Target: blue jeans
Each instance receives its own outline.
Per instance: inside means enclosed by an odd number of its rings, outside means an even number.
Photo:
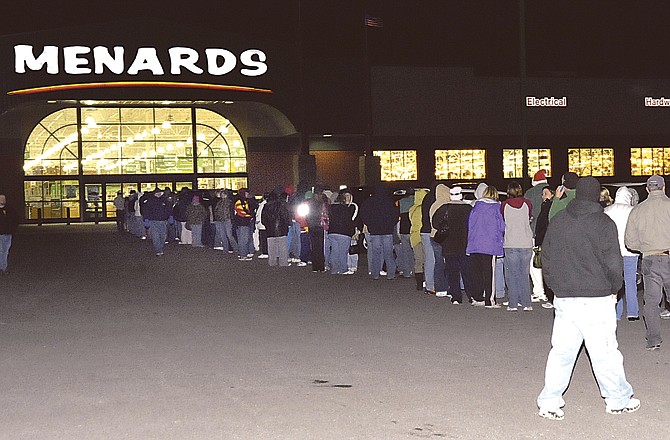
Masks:
[[[214,223],[216,230],[215,240],[214,245],[223,247],[224,251],[234,250],[237,248],[237,244],[233,234],[232,222],[229,218],[228,220],[216,221]]]
[[[420,233],[423,246],[425,259],[424,264],[425,290],[435,291],[435,280],[434,276],[435,270],[435,257],[429,233]]]
[[[251,228],[248,226],[237,226],[237,242],[238,246],[237,250],[238,254],[241,258],[247,257],[247,255],[253,253],[252,239],[251,234]]]
[[[192,242],[192,246],[195,247],[201,247],[203,246],[202,239],[203,225],[201,224],[191,224]]]
[[[8,257],[9,251],[11,247],[12,241],[12,234],[0,234],[0,271],[6,271],[8,267]]]
[[[527,307],[531,307],[530,286],[530,263],[532,256],[532,248],[505,248],[504,269],[504,278],[507,284],[509,299],[509,307],[514,308],[518,306]]]
[[[638,299],[636,279],[638,256],[623,256],[624,268],[624,281],[625,299],[628,317],[639,317],[639,304]],[[623,297],[618,300],[616,307],[617,313],[617,319],[619,320],[623,317],[624,301]]]
[[[617,324],[613,298],[609,295],[605,297],[582,297],[564,298],[558,297],[554,298],[555,316],[551,341],[552,347],[548,356],[545,374],[545,385],[537,400],[537,404],[540,409],[555,410],[565,405],[563,395],[569,385],[576,359],[583,343],[585,344],[600,391],[608,406],[612,408],[625,408],[633,394],[633,389],[626,379],[624,370],[623,357],[619,350],[616,335]]]
[[[445,260],[442,254],[442,246],[438,243],[431,239],[430,241],[433,250],[434,258],[434,271],[433,271],[435,291],[440,292],[448,292],[448,284],[446,274],[446,267]]]
[[[401,234],[400,237],[401,243],[399,248],[398,257],[398,262],[399,270],[402,274],[403,277],[408,278],[412,276],[414,272],[414,253],[410,241],[410,234]]]
[[[392,234],[384,235],[374,235],[370,234],[370,249],[367,251],[371,252],[371,262],[372,266],[370,271],[373,279],[378,279],[384,262],[386,263],[388,279],[394,279],[396,268],[395,260],[393,256],[393,238]]]
[[[165,243],[167,236],[167,225],[166,221],[156,220],[149,220],[149,234],[153,244],[154,252],[158,253],[162,253],[164,249]]]
[[[351,238],[345,235],[329,233],[327,237],[330,249],[330,265],[332,274],[340,274],[348,271],[348,267],[347,262],[348,258],[348,254]]]
[[[301,249],[300,242],[300,226],[297,221],[293,220],[291,224],[289,229],[287,238],[289,251],[289,257],[296,258],[300,258]]]

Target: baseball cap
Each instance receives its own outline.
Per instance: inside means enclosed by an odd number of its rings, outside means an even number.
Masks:
[[[459,186],[454,186],[454,187],[450,189],[450,194],[451,200],[462,200],[462,188]]]
[[[663,188],[665,184],[665,181],[663,177],[659,175],[652,175],[652,176],[648,178],[646,185],[649,190],[659,190]]]

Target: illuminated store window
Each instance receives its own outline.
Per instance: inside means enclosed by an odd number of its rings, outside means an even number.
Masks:
[[[81,112],[81,138],[82,158],[78,154],[77,109],[64,109],[49,115],[34,128],[26,144],[24,170],[26,175],[78,175],[79,160],[84,175],[129,174],[158,174],[193,173],[193,131],[192,110],[188,108],[126,108],[82,107]],[[246,151],[239,132],[226,118],[210,110],[196,109],[196,128],[195,141],[198,145],[198,172],[219,173],[235,173],[246,172]]]
[[[243,183],[246,187],[247,160],[245,147],[239,132],[227,118],[211,110],[188,107],[188,101],[176,107],[160,106],[163,102],[123,102],[124,107],[113,101],[92,103],[84,102],[80,106],[58,110],[45,117],[34,127],[27,140],[24,153],[25,195],[28,219],[67,219],[66,208],[70,208],[70,218],[114,217],[113,199],[119,189],[127,196],[132,185],[141,190],[153,189],[157,182],[160,187],[192,187],[200,172],[208,174],[207,184],[227,183],[219,187],[235,188]],[[105,176],[104,180],[96,181],[94,176]],[[141,179],[142,185],[128,181]]]
[[[373,151],[374,156],[380,157],[381,171],[381,181],[400,181],[417,180],[417,155],[416,150],[381,150],[379,151]]]
[[[503,174],[505,178],[522,178],[523,158],[523,149],[503,149]],[[528,169],[527,176],[532,177],[538,170],[543,169],[547,171],[547,177],[551,177],[551,154],[550,149],[527,149],[528,161]]]
[[[211,111],[203,109],[196,109],[197,131],[196,141],[197,145],[197,162],[198,172],[205,173],[233,173],[246,172],[247,168],[246,153],[241,139],[235,127],[231,125],[230,121]]]
[[[248,187],[247,178],[241,177],[233,177],[229,178],[198,178],[198,189],[231,189],[235,190]]]
[[[654,174],[665,175],[670,174],[670,147],[645,147],[641,148],[631,148],[631,176],[645,176]]]
[[[26,208],[26,219],[36,219],[40,218],[44,219],[67,218],[69,213],[70,218],[78,218],[80,214],[79,209],[79,182],[76,180],[62,180],[58,181],[24,181],[24,189]]]
[[[460,149],[456,150],[435,150],[435,175],[437,180],[463,180],[483,179],[486,177],[485,150],[481,149]]]
[[[568,170],[576,173],[581,176],[614,176],[614,149],[610,148],[568,148]]]

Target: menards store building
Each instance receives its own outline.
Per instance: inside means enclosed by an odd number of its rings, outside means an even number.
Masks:
[[[249,187],[256,195],[286,183],[310,185],[320,183],[330,187],[370,185],[381,179],[398,188],[426,186],[437,180],[449,182],[487,181],[503,189],[511,179],[529,185],[529,176],[542,167],[556,179],[567,170],[600,177],[603,182],[644,181],[649,174],[670,172],[670,100],[670,80],[486,77],[466,68],[407,66],[368,66],[361,60],[350,65],[302,62],[295,45],[251,39],[223,32],[166,23],[130,21],[3,36],[0,40],[0,188],[15,206],[24,206],[25,222],[87,221],[115,216],[111,201],[118,191],[149,190],[158,187],[206,189]],[[342,114],[332,126],[319,112],[326,107]]]

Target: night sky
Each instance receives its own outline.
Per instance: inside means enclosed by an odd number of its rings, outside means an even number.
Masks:
[[[298,10],[301,14],[304,54],[309,59],[352,60],[365,54],[365,30],[363,19],[365,13],[384,19],[384,28],[367,28],[370,59],[373,64],[399,64],[461,66],[472,67],[480,74],[513,76],[519,73],[519,1],[469,0],[351,0],[223,1],[205,0],[176,1],[74,0],[62,1],[24,0],[19,4],[30,10],[31,14],[17,13],[15,2],[2,2],[0,9],[0,32],[4,34],[27,32],[48,28],[66,27],[87,21],[94,22],[114,21],[133,15],[144,17],[150,16],[295,43],[298,35]],[[529,76],[552,76],[658,78],[670,76],[670,3],[665,0],[618,1],[582,0],[526,0],[526,65]]]

